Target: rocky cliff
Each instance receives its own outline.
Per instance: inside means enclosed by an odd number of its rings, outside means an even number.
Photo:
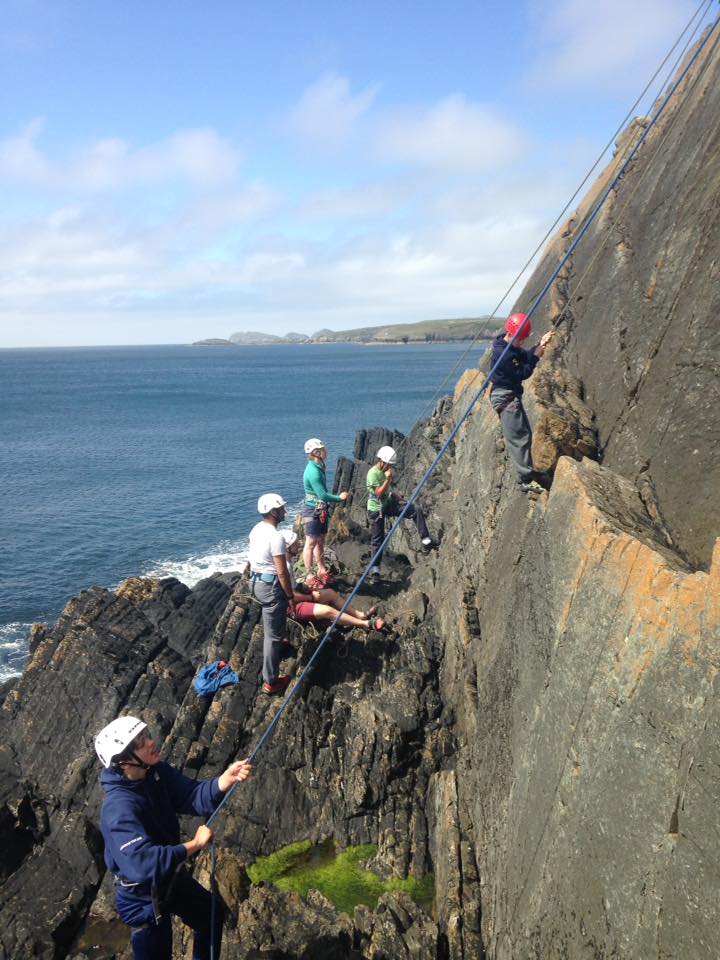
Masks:
[[[413,528],[398,534],[379,594],[392,629],[384,634],[349,634],[334,641],[261,756],[254,777],[235,793],[219,826],[219,882],[231,912],[224,957],[510,958],[712,958],[717,955],[720,763],[718,736],[719,601],[717,372],[720,361],[718,254],[720,247],[720,64],[716,45],[701,59],[665,122],[653,133],[536,320],[540,333],[559,317],[562,335],[531,382],[527,406],[536,425],[534,457],[555,476],[550,494],[530,501],[517,491],[492,410],[484,401],[467,422],[422,497],[440,549],[421,555]],[[22,679],[5,691],[0,720],[1,958],[128,957],[126,931],[114,921],[97,826],[100,797],[91,737],[122,709],[143,714],[163,741],[165,755],[192,775],[209,776],[252,747],[280,704],[258,696],[261,650],[258,614],[239,574],[210,577],[191,591],[175,581],[129,580],[114,594],[94,587],[70,602],[56,626],[35,628],[31,661]],[[374,912],[360,907],[350,919],[317,894],[305,901],[267,887],[250,888],[242,864],[304,837],[379,845],[376,868],[389,875],[435,875],[435,909],[430,917],[402,895],[385,895]],[[339,463],[337,485],[354,491],[349,507],[334,517],[334,547],[351,584],[369,555],[362,491],[367,463],[383,441],[400,446],[402,486],[409,491],[434,456],[470,397],[472,372],[406,440],[378,428],[360,432],[354,458]],[[197,665],[221,655],[243,678],[210,701],[198,698],[190,685]],[[586,211],[586,203],[555,238],[517,307],[527,307]],[[290,668],[298,672],[318,643],[312,630],[295,631]]]

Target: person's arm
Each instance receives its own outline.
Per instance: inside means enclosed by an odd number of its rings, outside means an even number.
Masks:
[[[176,867],[191,854],[187,844],[180,843],[176,845],[155,843],[148,834],[144,823],[133,808],[120,810],[110,809],[103,817],[103,835],[121,876],[130,883],[142,883],[149,882],[157,885],[173,873]],[[195,841],[189,841],[191,848]]]
[[[194,839],[184,842],[183,845],[187,851],[186,856],[191,857],[198,853],[212,842],[214,834],[211,828],[202,823],[197,829]]]
[[[284,591],[287,598],[292,601],[294,596],[293,588],[286,561],[285,552],[278,556],[273,555],[273,560],[279,581]]]
[[[392,466],[388,465],[384,468],[385,481],[374,489],[377,496],[382,497],[385,495],[389,488],[393,477],[393,470]]]
[[[248,759],[232,762],[218,779],[218,784],[221,791],[225,793],[236,783],[245,781],[249,778],[252,772],[252,765]]]
[[[325,472],[314,464],[315,469],[309,471],[307,476],[308,484],[317,499],[326,502],[341,502],[347,499],[347,494],[335,495],[327,491]]]
[[[533,353],[538,359],[542,357],[549,342],[554,336],[556,331],[554,329],[544,334],[539,343],[534,349]]]
[[[236,783],[245,781],[251,775],[252,767],[248,759],[241,761],[235,761],[218,777],[216,782],[219,790],[224,794]],[[205,824],[201,824],[197,829],[194,838],[181,844],[185,848],[187,857],[193,856],[202,850],[212,842],[214,835],[212,829]]]
[[[252,768],[247,761],[235,761],[220,776],[207,780],[193,780],[169,765],[164,765],[163,781],[166,785],[171,802],[176,812],[189,815],[211,815],[221,800],[223,795],[235,781],[248,779]]]

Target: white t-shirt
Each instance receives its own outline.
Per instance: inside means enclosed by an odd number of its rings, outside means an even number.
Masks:
[[[249,560],[252,572],[276,574],[277,573],[273,558],[277,556],[284,556],[286,552],[286,542],[281,533],[271,524],[260,520],[251,531],[249,537]]]

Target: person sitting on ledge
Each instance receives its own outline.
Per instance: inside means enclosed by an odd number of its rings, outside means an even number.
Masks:
[[[396,450],[389,446],[383,446],[376,452],[377,462],[367,473],[366,483],[368,496],[367,513],[371,539],[371,553],[373,557],[382,544],[385,537],[385,517],[398,517],[406,504],[406,499],[392,492],[393,468],[397,460]],[[430,551],[434,545],[428,529],[422,509],[416,504],[409,507],[404,519],[414,520],[424,551]],[[380,553],[370,571],[370,581],[377,583],[380,579],[380,566],[382,558]]]
[[[103,766],[100,781],[105,794],[101,817],[101,829],[105,844],[104,861],[115,879],[117,909],[122,921],[130,926],[134,960],[172,960],[172,916],[176,915],[194,931],[193,960],[210,960],[211,894],[179,866],[207,846],[213,840],[213,832],[207,825],[200,825],[192,839],[181,843],[178,814],[208,816],[213,813],[225,793],[236,783],[248,779],[252,768],[247,760],[234,762],[216,779],[201,781],[190,779],[163,761],[146,724],[138,717],[124,716],[116,719],[102,729],[95,738],[95,749]],[[219,899],[216,904],[214,941],[218,952],[221,939],[224,909]]]
[[[532,375],[550,340],[554,335],[554,329],[544,334],[537,346],[528,351],[516,345],[526,340],[532,332],[532,321],[522,312],[508,316],[505,327],[506,332],[495,338],[492,349],[491,366],[495,365],[512,339],[517,334],[515,342],[491,376],[490,401],[499,418],[508,453],[517,471],[518,483],[522,492],[538,494],[544,491],[547,479],[534,471],[532,457],[532,431],[522,402],[523,382]]]
[[[285,529],[282,533],[287,545],[287,564],[293,584],[293,602],[289,610],[289,617],[300,623],[316,620],[333,622],[346,601],[335,590],[327,588],[313,589],[303,583],[296,583],[293,574],[293,563],[300,551],[300,544],[298,536],[293,530]],[[378,610],[374,605],[366,614],[350,605],[340,616],[338,623],[343,626],[358,627],[367,631],[371,630],[382,631],[386,623],[380,618],[373,619]]]

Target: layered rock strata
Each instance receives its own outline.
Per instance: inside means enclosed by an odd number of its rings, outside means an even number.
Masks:
[[[237,790],[218,827],[220,888],[229,907],[225,957],[576,958],[713,958],[717,955],[720,763],[717,744],[719,611],[718,424],[713,405],[719,360],[717,263],[720,179],[716,163],[720,90],[716,44],[691,73],[677,103],[650,138],[535,320],[540,333],[562,315],[562,335],[531,382],[525,402],[535,423],[535,461],[555,475],[551,493],[531,501],[518,491],[493,412],[484,400],[469,418],[421,495],[439,550],[425,556],[410,524],[395,536],[378,593],[392,628],[386,633],[337,636],[260,757],[254,777]],[[94,588],[71,601],[56,626],[36,628],[31,661],[22,679],[5,692],[0,716],[0,958],[101,956],[88,945],[96,934],[107,957],[127,957],[126,933],[114,923],[97,826],[100,796],[91,736],[120,711],[140,713],[160,736],[166,756],[194,776],[210,776],[254,745],[280,704],[257,695],[262,652],[258,613],[239,574],[212,577],[190,591],[176,581],[131,580],[114,593]],[[304,837],[378,845],[377,870],[398,875],[435,873],[437,898],[432,918],[401,896],[385,896],[377,909],[342,917],[319,895],[305,902],[271,889],[249,889],[242,863]],[[347,509],[335,515],[333,545],[351,585],[369,558],[364,501],[365,474],[377,447],[388,441],[400,449],[399,487],[410,493],[465,408],[479,379],[471,373],[407,439],[380,428],[360,432],[354,458],[338,465],[337,484],[354,492]],[[219,656],[231,662],[242,682],[206,701],[190,685],[197,666]],[[527,306],[567,244],[573,222],[558,234],[518,306]],[[318,633],[296,629],[288,668],[298,674],[317,646]]]

